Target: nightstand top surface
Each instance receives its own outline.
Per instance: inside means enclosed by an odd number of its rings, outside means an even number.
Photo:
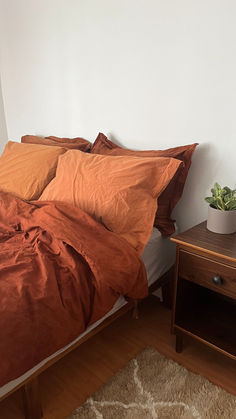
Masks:
[[[230,234],[220,234],[214,233],[210,231],[206,228],[206,220],[188,230],[175,236],[171,240],[177,243],[193,248],[205,251],[208,253],[214,254],[220,257],[236,262],[236,233]]]

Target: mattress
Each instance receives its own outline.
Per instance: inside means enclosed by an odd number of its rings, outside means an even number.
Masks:
[[[149,241],[146,246],[142,255],[142,258],[146,268],[148,284],[149,286],[165,273],[174,263],[175,257],[175,245],[169,238],[163,237],[159,231],[154,227]],[[62,353],[81,339],[94,328],[98,326],[101,322],[114,313],[127,303],[122,295],[116,302],[111,310],[103,317],[91,325],[73,341],[50,356],[42,361],[34,367],[21,376],[14,380],[13,380],[0,388],[0,398],[12,390],[19,385],[26,379],[39,369],[50,360]]]

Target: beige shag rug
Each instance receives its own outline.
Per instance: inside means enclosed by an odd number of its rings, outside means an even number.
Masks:
[[[222,389],[212,384],[204,378],[190,372],[176,363],[164,357],[155,350],[151,348],[147,348],[134,359],[130,361],[128,365],[118,373],[109,381],[82,406],[76,409],[68,419],[182,419],[236,419],[236,398]]]

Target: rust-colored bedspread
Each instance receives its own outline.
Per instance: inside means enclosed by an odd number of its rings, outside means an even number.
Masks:
[[[48,356],[75,339],[87,326],[100,318],[111,309],[120,294],[136,299],[144,298],[147,294],[147,283],[144,265],[135,250],[123,239],[103,227],[81,210],[70,205],[54,202],[39,202],[27,203],[6,193],[0,191],[0,386],[22,374]]]

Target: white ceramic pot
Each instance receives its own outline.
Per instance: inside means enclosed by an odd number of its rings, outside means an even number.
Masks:
[[[225,211],[219,210],[214,208],[209,205],[208,210],[207,229],[213,232],[221,234],[230,234],[236,232],[236,210],[229,211]]]

